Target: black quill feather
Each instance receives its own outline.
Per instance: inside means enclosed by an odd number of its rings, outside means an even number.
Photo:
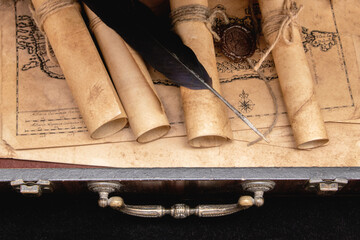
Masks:
[[[179,36],[172,32],[167,24],[157,18],[148,7],[136,0],[108,0],[104,1],[96,0],[82,0],[106,25],[113,29],[153,67],[164,75],[177,85],[193,89],[208,89],[224,102],[224,104],[228,107],[253,130],[261,137],[266,140],[264,136],[252,125],[250,121],[220,95],[216,90],[212,88],[212,82],[210,77],[205,69],[199,61],[193,51],[183,43]]]
[[[168,25],[158,19],[147,6],[135,0],[109,0],[105,1],[93,0],[84,0],[87,6],[101,18],[103,22],[113,29],[152,66],[176,84],[182,86],[192,89],[203,89],[207,88],[202,81],[205,82],[211,86],[211,78],[198,60],[196,56],[191,49],[184,45],[179,36],[174,33],[169,29]]]

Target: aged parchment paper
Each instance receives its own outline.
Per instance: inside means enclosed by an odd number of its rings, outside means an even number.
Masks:
[[[163,136],[169,131],[170,127],[168,120],[161,102],[158,97],[150,75],[144,62],[137,52],[127,45],[121,37],[113,30],[106,25],[85,5],[83,5],[89,20],[89,27],[94,34],[99,47],[114,84],[117,92],[126,111],[131,130],[134,134],[137,141],[141,143],[149,142],[157,139]]]
[[[357,107],[359,103],[359,95],[358,66],[355,53],[357,47],[354,43],[353,36],[346,34],[350,31],[354,33],[357,29],[350,26],[343,18],[345,11],[344,6],[349,4],[324,0],[315,2],[306,0],[296,1],[304,5],[304,9],[299,16],[299,22],[301,26],[302,41],[310,69],[314,82],[316,95],[325,121],[341,121],[347,119],[356,119],[360,117],[360,112]],[[235,63],[228,60],[222,53],[220,49],[216,47],[217,61],[217,66],[224,96],[245,115],[259,128],[265,128],[270,125],[275,113],[272,101],[264,83],[260,81],[258,75],[250,68],[246,62]],[[208,2],[211,8],[218,6],[224,8],[231,21],[247,26],[251,24],[247,1],[234,1],[226,2],[213,0]],[[278,80],[271,55],[263,64],[261,69],[268,78],[278,100],[279,108],[279,118],[277,126],[287,126],[289,123]],[[261,35],[259,47],[251,58],[254,61],[258,61],[266,49],[266,43]],[[229,115],[232,122],[232,130],[248,129],[234,114],[229,111]],[[171,84],[157,72],[153,71],[153,80],[161,84]],[[257,17],[261,18],[259,7],[256,3]],[[355,10],[352,10],[354,18],[356,18]],[[356,1],[353,5],[359,5]],[[179,118],[176,122],[182,122]],[[346,15],[346,19],[351,18]]]
[[[214,94],[207,90],[194,90],[183,87],[180,87],[181,94],[184,112],[185,122],[189,145],[196,147],[210,147],[219,146],[232,139],[232,133],[230,124],[225,106]],[[212,87],[221,94],[221,88],[216,65],[216,60],[212,35],[209,30],[203,22],[195,21],[185,21],[177,23],[174,27],[175,32],[179,35],[185,45],[191,48],[208,73],[212,80]],[[170,7],[173,11],[179,8],[189,6],[196,4],[208,7],[208,0],[170,0]]]
[[[293,11],[292,14],[296,14],[296,11],[301,11],[302,5],[296,9],[292,9],[290,1],[278,0],[258,0],[262,17],[262,23],[263,34],[265,39],[269,45],[275,44],[271,52],[274,62],[288,117],[294,135],[294,139],[299,149],[309,149],[324,145],[329,141],[320,107],[318,103],[314,87],[315,85],[305,53],[302,42],[300,29],[298,24],[294,21],[282,31],[270,34],[266,34],[266,26],[276,25],[273,20],[269,20],[278,14],[286,8],[289,11]]]
[[[56,10],[49,10],[52,8],[46,0],[32,0],[34,11],[34,15],[41,15],[37,11],[44,10],[46,6],[49,12],[43,15],[44,20],[40,20],[40,16],[33,16],[37,19],[38,26],[44,33],[52,47],[54,53],[65,77],[68,86],[74,98],[91,138],[98,139],[110,136],[118,132],[126,126],[127,122],[127,117],[109,75],[81,14],[81,10],[78,4],[71,4],[66,7],[62,7],[63,1],[58,2],[52,1],[58,6],[53,6]]]
[[[89,144],[112,141],[106,138],[98,141],[91,139],[88,130],[85,125],[60,67],[46,55],[45,39],[35,24],[28,7],[29,1],[19,1],[13,2],[8,0],[8,4],[2,6],[0,15],[3,35],[2,42],[3,49],[2,54],[2,75],[4,86],[4,107],[2,111],[4,116],[3,133],[4,139],[15,148],[32,148]],[[116,137],[117,141],[133,139],[132,134],[127,130]]]
[[[278,126],[269,136],[270,144],[257,144],[251,147],[245,145],[257,136],[251,131],[242,131],[247,127],[239,120],[231,117],[235,140],[231,144],[209,149],[194,149],[187,145],[184,135],[183,120],[179,90],[175,87],[168,87],[169,83],[161,76],[153,73],[153,80],[158,83],[156,87],[172,124],[171,134],[182,137],[164,138],[149,144],[141,145],[135,142],[127,142],[75,147],[68,147],[33,150],[15,150],[13,144],[2,143],[0,151],[2,157],[118,167],[222,167],[319,166],[360,166],[359,119],[359,86],[360,26],[360,19],[356,16],[360,13],[358,1],[332,1],[325,0],[311,1],[305,0],[297,2],[305,5],[304,11],[300,16],[303,32],[303,41],[310,67],[316,83],[316,92],[325,120],[330,140],[329,145],[308,152],[296,150],[292,134],[288,124],[271,58],[263,66],[267,76],[273,79],[271,83],[277,94],[281,110]],[[266,88],[253,71],[244,63],[233,63],[223,58],[221,52],[217,51],[218,69],[225,97],[259,127],[267,127],[271,122],[274,113],[271,98],[267,94]],[[232,6],[224,5],[231,18],[242,23],[250,21],[246,8],[247,4],[240,1],[234,1]],[[16,102],[10,87],[3,87],[3,94],[11,90],[12,94],[2,98],[4,107],[9,107],[9,101]],[[262,50],[257,50],[252,59],[257,60]],[[224,1],[210,1],[211,8]],[[2,76],[2,81],[8,82],[10,78]],[[15,138],[14,131],[11,138],[1,137],[6,140]],[[16,71],[13,71],[12,79],[16,79]],[[4,27],[2,27],[2,42],[4,39]],[[14,20],[14,11],[10,15]],[[2,61],[2,65],[9,64]],[[234,19],[237,14],[239,19]],[[128,140],[132,137],[129,133]],[[266,47],[262,44],[261,49]],[[0,17],[4,16],[2,11]]]

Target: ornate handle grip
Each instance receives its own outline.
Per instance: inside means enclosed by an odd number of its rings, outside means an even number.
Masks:
[[[116,196],[109,199],[108,204],[111,208],[115,209],[123,213],[134,216],[141,217],[153,218],[162,217],[165,215],[170,215],[175,218],[180,219],[186,218],[191,215],[195,215],[201,217],[218,217],[227,215],[232,214],[237,212],[248,208],[254,205],[254,199],[249,196],[241,196],[237,204],[210,205],[200,205],[194,208],[190,208],[190,207],[184,204],[177,204],[173,205],[170,209],[167,209],[162,206],[158,205],[126,205],[121,197]]]
[[[108,206],[121,212],[129,215],[141,217],[154,218],[161,217],[165,215],[170,215],[175,218],[180,219],[193,215],[201,217],[219,217],[235,213],[255,205],[259,207],[264,204],[263,193],[274,189],[275,183],[271,181],[247,181],[242,184],[243,190],[254,193],[254,198],[250,196],[244,196],[240,197],[237,203],[233,204],[205,205],[199,205],[194,208],[192,208],[184,204],[175,204],[169,209],[159,205],[129,205],[125,204],[122,198],[118,196],[108,198],[109,193],[118,192],[121,186],[119,182],[92,182],[88,184],[88,187],[91,191],[99,193],[99,206],[104,207]]]

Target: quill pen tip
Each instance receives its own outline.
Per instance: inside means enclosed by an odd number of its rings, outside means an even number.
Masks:
[[[268,143],[269,143],[269,141],[255,126],[251,124],[251,122],[243,116],[241,118],[253,131],[265,141]]]
[[[263,133],[258,132],[257,133],[262,139],[268,143],[270,143],[268,139],[262,134]]]

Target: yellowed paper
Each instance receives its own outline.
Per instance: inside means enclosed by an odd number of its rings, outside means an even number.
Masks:
[[[5,100],[2,111],[3,115],[3,139],[15,148],[35,148],[61,146],[91,144],[102,142],[127,141],[135,138],[127,128],[113,137],[96,140],[92,139],[82,117],[63,74],[58,64],[47,56],[44,37],[36,25],[29,10],[29,1],[8,1],[8,4],[0,7],[0,18],[3,35],[2,40],[3,50],[1,54],[2,61],[3,95]]]
[[[187,88],[181,87],[181,92],[187,132],[190,145],[194,147],[209,147],[218,146],[231,139],[232,139],[232,133],[225,106],[214,94],[207,90],[192,90]],[[174,27],[175,31],[179,34],[185,45],[189,46],[194,52],[209,74],[212,79],[212,85],[219,93],[221,90],[216,65],[216,61],[212,36],[203,22],[184,21],[177,23]],[[193,4],[208,5],[207,0],[170,0],[170,6],[172,10],[185,6]]]
[[[360,167],[360,142],[358,138],[360,131],[360,124],[327,123],[328,134],[332,141],[326,146],[307,151],[296,150],[290,127],[276,128],[271,136],[271,140],[276,140],[276,145],[256,144],[247,148],[247,140],[235,140],[230,144],[226,144],[219,147],[200,149],[189,148],[186,143],[187,137],[164,138],[145,144],[139,144],[135,142],[128,142],[90,145],[78,147],[74,147],[32,150],[15,150],[3,143],[0,146],[1,157],[32,160],[101,166],[128,168],[181,167],[200,167],[204,168],[211,167]],[[233,133],[235,138],[252,136],[251,130],[246,130]]]
[[[80,12],[76,5],[64,8],[49,14],[43,24],[44,30],[51,44],[55,54],[80,111],[91,137],[96,139],[109,136],[121,130],[127,123],[126,115],[123,109],[109,77],[85,24]],[[46,1],[44,0],[33,0],[32,2],[36,10]]]
[[[346,33],[357,31],[350,27],[343,18],[345,4],[336,2],[318,1],[302,0],[296,2],[305,6],[299,17],[302,32],[301,37],[306,56],[314,82],[316,95],[325,121],[356,119],[360,117],[360,112],[357,107],[359,103],[359,72],[355,52],[353,37]],[[215,48],[217,59],[217,67],[224,97],[251,121],[257,128],[267,128],[273,120],[275,112],[271,97],[264,83],[259,80],[259,76],[244,62],[235,63],[227,59],[222,53],[221,48]],[[210,0],[209,8],[222,7],[230,18],[230,22],[247,26],[251,25],[251,19],[248,8],[248,1],[231,1],[225,2],[218,0]],[[264,63],[261,69],[270,81],[270,85],[275,93],[279,107],[279,118],[276,126],[285,126],[290,125],[287,117],[287,113],[280,88],[274,62],[270,56]],[[232,131],[249,128],[229,110]],[[260,45],[251,58],[254,62],[259,60],[267,47],[264,38],[260,36]],[[155,71],[151,71],[152,77],[155,82],[161,84],[169,84],[168,80]],[[257,18],[261,19],[259,7],[256,3]],[[182,122],[179,118],[170,122]],[[312,16],[319,16],[317,19]],[[255,133],[252,139],[256,138]],[[346,19],[351,18],[346,15]]]
[[[152,80],[143,61],[137,53],[129,47],[117,33],[102,22],[90,9],[85,6],[85,10],[90,22],[90,27],[96,38],[116,89],[127,114],[130,126],[134,134],[137,141],[143,143],[152,141],[165,135],[169,131],[170,126],[161,103],[154,89]]]
[[[299,17],[302,32],[301,36],[302,42],[315,86],[316,95],[325,121],[329,121],[359,118],[360,114],[356,107],[359,103],[359,96],[358,65],[354,55],[355,49],[352,37],[346,33],[356,31],[343,18],[349,19],[349,16],[343,17],[345,4],[336,2],[302,0],[296,3],[301,4],[305,6]],[[216,48],[217,66],[224,96],[258,128],[267,128],[272,122],[275,112],[271,97],[264,83],[259,80],[259,76],[254,72],[246,62],[235,63],[227,59],[222,53],[221,48]],[[218,7],[223,8],[229,17],[231,23],[246,26],[251,25],[251,19],[248,8],[248,1],[228,1],[212,0],[208,2],[210,8]],[[261,69],[268,78],[277,98],[279,107],[279,118],[276,126],[286,126],[290,124],[287,117],[287,113],[280,88],[274,62],[270,56],[264,63]],[[260,36],[260,45],[251,58],[254,62],[259,60],[267,47],[264,38]],[[229,111],[232,130],[248,129],[245,124]],[[157,82],[167,84],[166,79],[156,72],[152,72],[153,80]],[[259,21],[261,18],[259,5],[255,4],[255,8]]]
[[[27,6],[28,2],[25,0],[16,2],[16,11],[13,6],[6,9],[0,7],[0,26],[2,26],[2,76],[3,110],[3,138],[11,149],[44,148],[42,147],[93,144],[104,142],[130,142],[127,144],[109,144],[107,151],[119,148],[119,152],[125,147],[142,152],[138,157],[146,153],[132,146],[137,144],[133,135],[127,127],[112,137],[96,141],[91,139],[84,124],[72,120],[80,115],[65,81],[54,77],[62,74],[57,65],[45,58],[41,52],[33,49],[43,50],[44,43],[41,33],[35,28]],[[302,30],[302,42],[315,84],[316,94],[325,122],[341,122],[356,123],[360,115],[359,101],[360,93],[358,54],[360,50],[360,33],[357,15],[358,2],[354,0],[348,3],[354,7],[350,13],[343,1],[312,0],[299,0],[297,4],[304,4],[304,9],[299,18]],[[216,48],[217,66],[223,94],[229,102],[250,119],[256,126],[264,130],[272,123],[274,110],[271,98],[264,84],[246,63],[235,63],[228,60],[223,56],[220,49]],[[140,165],[148,166],[158,157],[165,161],[166,157],[175,157],[171,164],[176,165],[184,149],[190,155],[192,150],[195,156],[184,162],[183,166],[202,166],[209,159],[219,155],[220,162],[224,157],[225,151],[222,147],[209,151],[191,148],[187,143],[180,91],[155,70],[150,70],[156,90],[167,114],[172,128],[161,143],[165,144],[171,138],[179,138],[175,141],[179,146],[179,151],[175,146],[171,149],[175,154],[166,154],[162,157],[153,154],[148,158],[142,159]],[[290,126],[273,62],[270,56],[262,66],[278,99],[279,109],[279,118],[277,126],[281,129]],[[231,21],[246,25],[251,20],[247,9],[248,1],[229,1],[211,0],[208,7],[213,8],[219,4],[223,6]],[[234,140],[230,145],[238,141],[245,142],[235,147],[245,148],[247,142],[254,140],[257,136],[251,131],[241,131],[249,128],[229,110],[231,125],[234,132]],[[294,151],[295,144],[290,130],[282,132],[275,129],[269,137],[272,148],[266,148],[270,153],[274,149],[290,148],[294,155],[300,151]],[[63,151],[64,158],[71,151],[75,151],[74,155],[81,154],[89,158],[89,164],[101,165],[99,159],[104,158],[107,166],[120,166],[112,158],[107,160],[107,153],[97,153],[92,157],[88,147],[61,148],[58,153]],[[251,59],[257,62],[266,47],[265,41],[260,37],[260,47]],[[28,155],[26,151],[22,151],[18,158],[25,158],[44,150],[31,150]],[[61,161],[61,157],[53,157],[48,150],[40,160],[48,156],[50,160]],[[336,126],[340,129],[342,125],[336,125],[331,133],[328,128],[330,138],[336,138]],[[157,144],[151,146],[155,149],[146,148],[146,152],[161,151]],[[46,131],[51,124],[59,130]],[[259,6],[255,5],[258,12],[257,16],[260,20]],[[96,151],[101,151],[101,147],[93,146]],[[16,114],[16,104],[21,110]],[[330,146],[323,147],[331,153]],[[245,154],[250,154],[253,145]],[[356,145],[354,141],[351,146],[355,149]],[[250,161],[253,157],[245,156]],[[78,159],[71,159],[75,164]],[[260,163],[253,159],[255,165]],[[58,118],[50,118],[53,114]],[[350,150],[345,146],[345,152]],[[244,166],[249,162],[244,160]],[[160,166],[166,166],[163,161]],[[216,160],[211,160],[214,165]],[[349,25],[350,19],[353,24]]]
[[[144,145],[133,142],[128,142],[90,145],[86,146],[29,150],[16,150],[2,141],[0,145],[0,153],[2,157],[33,160],[95,165],[101,166],[137,168],[170,167],[312,167],[360,167],[360,128],[358,116],[352,107],[347,108],[348,112],[342,111],[345,107],[341,109],[333,108],[334,113],[354,114],[352,118],[350,114],[337,117],[328,115],[326,126],[330,140],[327,146],[320,147],[310,151],[297,151],[290,127],[277,127],[269,137],[271,144],[260,143],[247,148],[248,140],[255,135],[250,130],[234,132],[235,141],[230,144],[226,144],[220,147],[201,149],[190,148],[186,143],[187,137],[164,138]],[[354,99],[358,99],[359,92],[355,91],[353,79],[358,79],[358,63],[360,59],[356,57],[356,49],[360,49],[360,42],[355,40],[360,36],[360,19],[356,17],[360,11],[354,11],[352,16],[349,8],[344,6],[345,1],[334,1],[334,5],[332,5],[339,29],[339,35],[341,39],[345,62],[341,67],[347,66],[350,83]],[[311,42],[306,44],[313,55],[314,65],[309,65],[314,68],[322,66],[322,61],[317,59],[325,54],[329,60],[328,69],[332,74],[336,74],[338,65],[334,64],[337,51],[337,44],[325,52],[320,51],[320,46],[310,45]],[[337,74],[338,78],[338,91],[331,96],[337,96],[337,100],[321,97],[322,105],[347,102],[348,98],[346,91],[342,91],[342,79],[341,74]],[[332,26],[328,20],[322,24],[318,22],[314,29],[309,29],[309,34],[313,31],[330,31],[331,29],[322,29],[326,25]],[[330,2],[326,0],[311,1],[316,5],[316,9],[325,9],[329,6]],[[360,7],[358,0],[345,2],[352,6],[351,11]],[[159,91],[160,98],[165,98],[173,91]],[[320,81],[322,85],[317,84],[316,88],[322,93],[327,84]],[[324,73],[317,68],[317,78],[323,79]],[[348,19],[353,19],[354,26],[348,26]],[[255,77],[246,81],[242,81],[243,85],[252,80],[257,81]],[[163,90],[167,88],[163,85],[157,85],[158,89]],[[327,81],[332,81],[332,76],[328,75]],[[317,11],[320,16],[326,15],[321,11]],[[173,111],[165,101],[165,107]],[[331,111],[322,107],[323,112]],[[0,30],[0,36],[4,37],[4,33]],[[231,7],[234,12],[238,11],[235,7]],[[175,128],[182,124],[174,124]],[[276,78],[271,83],[276,84]],[[257,89],[261,90],[261,83]],[[222,86],[228,86],[225,82]],[[170,90],[178,90],[170,87]],[[171,119],[177,119],[173,115]],[[332,90],[332,86],[327,88]]]
[[[286,29],[286,34],[292,32],[291,36],[291,44],[287,44],[282,36],[278,42],[277,42],[272,52],[284,100],[298,149],[311,149],[322,145],[328,142],[328,139],[323,119],[315,93],[314,84],[303,46],[299,30],[295,24]],[[263,20],[275,14],[274,12],[283,10],[285,2],[284,0],[260,0],[259,2]],[[277,32],[267,36],[267,41],[270,45],[274,43],[276,38]]]

